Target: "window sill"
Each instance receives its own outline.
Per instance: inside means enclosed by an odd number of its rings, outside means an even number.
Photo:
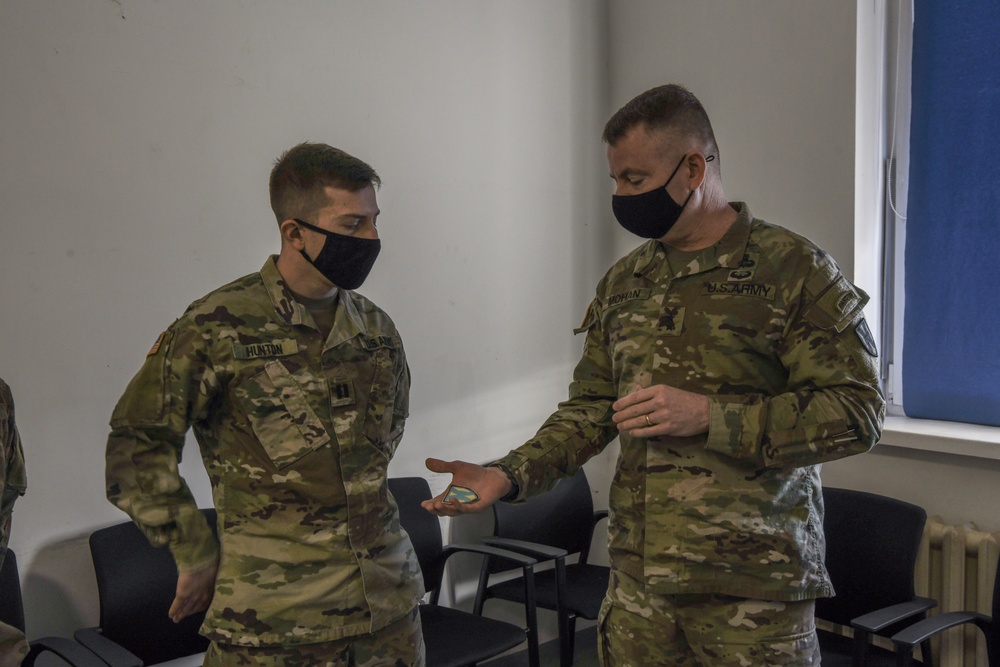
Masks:
[[[951,455],[1000,460],[1000,427],[920,419],[891,415],[886,417],[879,446],[886,446],[943,453]]]

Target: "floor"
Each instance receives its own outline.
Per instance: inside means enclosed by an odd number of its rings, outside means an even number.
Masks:
[[[596,632],[596,625],[577,632],[575,647],[575,654],[574,667],[598,667]],[[528,664],[526,651],[522,650],[481,664],[481,667],[524,667]],[[559,667],[559,651],[558,640],[553,640],[540,645],[540,659],[541,667]]]

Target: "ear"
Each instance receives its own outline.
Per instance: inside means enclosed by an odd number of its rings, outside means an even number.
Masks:
[[[692,190],[696,190],[701,187],[705,180],[707,172],[707,164],[705,156],[701,153],[696,151],[691,153],[685,158],[683,169],[688,173],[689,183],[688,189]]]
[[[279,228],[283,246],[286,245],[298,251],[304,250],[305,246],[301,228],[293,219],[286,219],[280,223]]]

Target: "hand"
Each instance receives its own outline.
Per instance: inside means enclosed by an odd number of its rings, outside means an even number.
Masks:
[[[175,597],[169,610],[168,614],[172,621],[176,623],[193,614],[207,609],[213,598],[218,567],[218,562],[216,561],[210,565],[195,571],[179,573]]]
[[[626,431],[633,437],[653,437],[667,435],[684,437],[708,432],[709,408],[708,397],[664,385],[656,385],[649,388],[638,387],[631,393],[621,398],[612,405],[614,412],[613,419],[620,431]]]
[[[443,502],[444,493],[430,500],[425,501],[421,504],[427,511],[439,516],[456,516],[461,514],[481,511],[492,505],[510,490],[511,482],[503,471],[494,467],[487,467],[460,461],[447,462],[429,457],[426,461],[427,468],[435,473],[452,473],[451,484],[467,487],[476,492],[480,499],[470,503]]]

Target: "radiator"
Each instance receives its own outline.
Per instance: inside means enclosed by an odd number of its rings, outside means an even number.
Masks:
[[[938,517],[930,517],[926,525],[915,569],[915,585],[917,595],[938,599],[939,605],[930,615],[950,611],[976,611],[990,616],[995,575],[1000,549],[1000,532],[992,533],[981,532],[973,525],[948,525]],[[954,628],[941,634],[938,639],[932,640],[935,665],[939,667],[988,667],[985,644],[979,631],[971,625],[963,628]]]

